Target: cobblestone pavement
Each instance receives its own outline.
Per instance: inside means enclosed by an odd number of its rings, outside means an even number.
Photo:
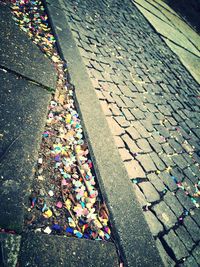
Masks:
[[[130,178],[133,182],[133,188],[144,211],[145,216],[157,244],[158,249],[166,266],[200,266],[200,249],[199,245],[200,233],[200,219],[198,191],[200,152],[200,145],[199,112],[200,106],[198,85],[177,58],[153,29],[131,1],[114,1],[104,0],[94,1],[90,0],[84,1],[64,0],[67,18],[77,44],[115,140],[121,156]]]

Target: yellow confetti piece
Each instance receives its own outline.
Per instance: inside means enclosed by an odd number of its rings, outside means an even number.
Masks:
[[[52,215],[52,211],[49,209],[43,213],[43,216],[46,218],[50,218]]]
[[[66,117],[65,121],[67,122],[65,123],[70,123],[71,121],[71,114],[68,114]]]
[[[65,208],[68,210],[72,209],[71,208],[71,200],[67,199],[65,202]]]
[[[51,56],[53,57],[51,58],[53,62],[58,63],[59,62],[59,58],[55,56]]]

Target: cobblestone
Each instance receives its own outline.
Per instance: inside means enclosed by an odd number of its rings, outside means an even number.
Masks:
[[[149,154],[151,155],[150,156],[153,161],[155,164],[158,170],[162,171],[166,169],[166,166],[158,155],[157,153],[153,152]]]
[[[194,241],[197,242],[200,240],[200,229],[199,227],[190,216],[187,216],[184,220],[184,225]]]
[[[169,207],[168,207],[163,201],[158,204],[157,204],[152,208],[159,220],[163,223],[166,228],[167,229],[168,229],[174,226],[177,221],[177,219],[176,217]]]
[[[131,154],[129,153],[127,149],[123,148],[122,148],[118,150],[120,151],[119,152],[121,157],[123,161],[131,160],[132,158]]]
[[[191,237],[184,226],[180,225],[175,231],[175,232],[186,247],[189,252],[195,244]]]
[[[138,147],[142,150],[142,151],[147,153],[152,151],[152,150],[147,140],[145,139],[138,139],[137,142]]]
[[[140,153],[141,151],[141,149],[137,146],[135,141],[134,141],[126,134],[122,136],[123,141],[124,141],[131,152],[131,153],[135,154],[136,153]]]
[[[120,126],[124,128],[129,127],[130,126],[130,122],[126,120],[123,116],[116,116],[115,119]]]
[[[132,184],[134,192],[136,195],[139,202],[141,206],[142,207],[147,205],[147,201],[144,195],[136,184],[132,183],[134,184]]]
[[[139,186],[143,192],[148,202],[154,202],[160,199],[160,197],[158,193],[155,189],[150,182],[143,182],[138,184],[140,185]]]
[[[145,219],[146,219],[150,228],[151,232],[153,236],[156,236],[165,229],[163,227],[162,225],[154,215],[151,211],[147,211],[143,214],[145,215]]]
[[[168,254],[167,254],[165,249],[164,249],[162,244],[160,240],[158,239],[156,239],[156,245],[161,256],[165,267],[174,266],[175,266],[175,263]]]
[[[165,194],[164,199],[165,203],[170,207],[172,211],[176,214],[177,218],[181,216],[184,210],[183,207],[175,196],[174,194],[169,191]]]
[[[145,170],[147,172],[156,171],[156,167],[151,158],[149,155],[145,154],[146,155],[140,155],[136,156],[137,160],[139,161]]]
[[[196,261],[194,257],[191,256],[187,258],[186,261],[180,266],[189,267],[199,267],[199,266]]]
[[[198,264],[200,265],[200,248],[198,245],[193,251],[192,253]]]
[[[135,128],[131,126],[132,127],[126,128],[126,132],[130,135],[133,140],[138,140],[136,139],[140,138],[140,134],[138,132]]]
[[[127,171],[130,178],[130,179],[135,178],[145,178],[146,176],[143,170],[139,164],[136,160],[132,160],[124,163]]]
[[[178,237],[174,232],[173,230],[170,230],[168,234],[163,237],[163,238],[167,244],[173,251],[174,254],[177,260],[179,260],[185,257],[189,256],[189,254],[185,247]]]

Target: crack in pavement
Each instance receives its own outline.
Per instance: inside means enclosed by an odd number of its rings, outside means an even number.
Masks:
[[[37,82],[34,80],[28,77],[27,77],[24,75],[6,67],[2,65],[0,65],[0,71],[6,72],[7,74],[7,72],[15,75],[22,79],[24,79],[33,84],[37,85],[37,86],[42,88],[46,90],[50,93],[54,92],[56,90],[53,88],[49,88],[51,87],[46,86],[43,84],[39,82]]]

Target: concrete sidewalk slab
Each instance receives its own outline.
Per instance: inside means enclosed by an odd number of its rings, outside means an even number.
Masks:
[[[114,267],[118,266],[118,260],[117,255],[114,244],[109,242],[95,241],[88,240],[82,239],[71,238],[60,236],[52,236],[37,234],[30,233],[22,236],[22,243],[19,260],[20,267],[31,266],[44,267],[61,267],[59,266],[68,267],[79,267],[83,266],[86,267]]]
[[[20,249],[21,236],[11,234],[1,233],[0,234],[0,266],[3,267],[12,267],[17,266],[19,249]]]
[[[13,71],[21,75],[42,85],[47,88],[47,87],[55,89],[56,85],[57,78],[56,73],[52,64],[50,61],[28,37],[24,32],[20,30],[18,25],[16,25],[12,17],[11,11],[9,7],[3,5],[0,1],[0,26],[1,30],[0,41],[0,66]]]
[[[20,232],[22,231],[24,215],[24,198],[29,195],[29,189],[32,182],[34,167],[36,161],[43,128],[45,124],[47,113],[47,107],[51,97],[50,93],[38,86],[18,77],[11,73],[6,73],[0,69],[1,104],[0,105],[1,110],[0,123],[0,165],[1,172],[0,189],[0,228],[11,229]]]
[[[74,40],[63,11],[66,8],[62,4],[58,9],[58,2],[55,7],[53,1],[52,4],[47,4],[47,9],[52,26],[58,41],[59,48],[61,53],[68,64],[69,73],[73,84],[75,85],[77,105],[82,119],[85,134],[88,141],[92,159],[94,163],[98,180],[102,194],[105,199],[108,206],[111,218],[112,229],[115,236],[116,242],[122,254],[125,266],[152,266],[154,263],[157,266],[163,266],[160,258],[158,254],[152,237],[136,198],[133,192],[131,184],[114,143],[112,136],[108,128],[108,125],[104,116],[92,85]]]

